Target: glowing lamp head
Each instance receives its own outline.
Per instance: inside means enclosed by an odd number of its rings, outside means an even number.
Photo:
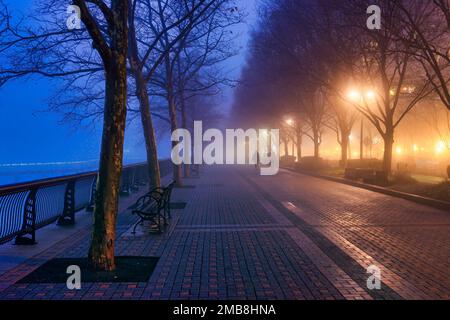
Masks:
[[[371,100],[375,99],[376,95],[374,91],[372,90],[370,90],[366,92],[366,98]]]
[[[436,145],[435,150],[437,154],[441,154],[445,152],[446,146],[445,142],[443,141],[439,141]]]
[[[357,101],[359,100],[361,96],[359,91],[354,89],[350,90],[347,94],[347,97],[348,99],[353,101]]]

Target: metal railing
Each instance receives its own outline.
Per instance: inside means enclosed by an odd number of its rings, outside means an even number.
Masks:
[[[73,225],[75,221],[75,213],[83,209],[92,210],[97,177],[97,171],[71,175],[0,187],[0,244],[7,242],[15,238],[16,244],[36,244],[36,230],[57,221],[58,225]],[[124,166],[121,177],[120,190],[121,195],[127,195],[138,190],[140,186],[148,185],[148,172],[146,162],[132,165]],[[160,161],[161,175],[168,174],[171,165],[169,159]]]

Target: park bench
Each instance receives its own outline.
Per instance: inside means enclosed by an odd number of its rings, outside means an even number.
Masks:
[[[376,174],[375,170],[371,169],[353,168],[346,168],[345,173],[345,178],[353,180],[357,180],[361,179],[366,183],[374,183],[376,179]]]
[[[172,192],[176,182],[174,181],[171,183],[166,187],[161,187],[155,188],[151,191],[153,192],[157,192],[163,204],[163,215],[165,223],[167,225],[166,220],[171,218],[170,205],[170,201]]]
[[[371,169],[360,169],[359,174],[361,177],[364,183],[373,184],[376,182],[376,174],[375,170]]]
[[[359,177],[358,178],[358,173],[356,168],[346,168],[345,170],[344,177],[347,179],[353,180],[357,180]]]
[[[384,185],[387,184],[387,173],[386,173],[382,171],[378,171],[373,169],[357,168],[346,168],[345,171],[344,175],[346,179],[355,180],[361,180],[365,183],[372,184]]]
[[[170,206],[170,201],[172,192],[175,182],[171,182],[167,187],[161,187],[155,188],[137,200],[133,208],[132,214],[136,215],[140,218],[134,225],[132,234],[135,234],[137,226],[142,224],[146,221],[150,221],[157,229],[160,234],[162,230],[161,224],[167,225],[167,219],[171,219]]]

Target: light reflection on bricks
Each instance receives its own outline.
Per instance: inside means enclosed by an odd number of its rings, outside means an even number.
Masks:
[[[0,276],[0,299],[270,299],[369,299],[373,298],[355,277],[349,265],[369,265],[375,262],[390,269],[382,271],[382,281],[403,298],[449,298],[448,257],[450,221],[438,211],[352,187],[307,177],[284,173],[274,177],[260,177],[252,168],[212,168],[203,169],[201,179],[189,179],[187,183],[197,187],[192,189],[175,189],[174,201],[187,202],[184,210],[173,210],[173,218],[167,231],[161,235],[151,234],[144,228],[134,237],[129,231],[135,219],[123,204],[118,224],[117,255],[160,256],[159,261],[148,283],[82,283],[82,290],[68,291],[64,284],[12,284],[48,260],[55,257],[85,257],[89,246],[90,230],[82,229],[71,239],[65,239],[47,250]],[[290,201],[302,210],[298,215],[302,220],[302,229],[274,204]],[[333,252],[323,249],[326,240],[336,246]],[[265,196],[254,187],[255,183],[271,196]]]

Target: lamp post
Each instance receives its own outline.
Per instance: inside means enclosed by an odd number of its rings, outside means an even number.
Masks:
[[[364,127],[364,121],[363,117],[361,117],[360,130],[360,160],[363,160],[363,143],[364,137],[363,139]]]
[[[356,101],[357,102],[361,104],[361,105],[364,104],[364,94],[355,89],[353,89],[348,92],[348,99],[354,102]],[[364,156],[363,157],[364,147],[364,119],[362,114],[361,118],[360,127],[360,160],[363,160]],[[373,90],[369,90],[365,92],[365,95],[367,99],[372,100],[375,98],[375,93]]]

